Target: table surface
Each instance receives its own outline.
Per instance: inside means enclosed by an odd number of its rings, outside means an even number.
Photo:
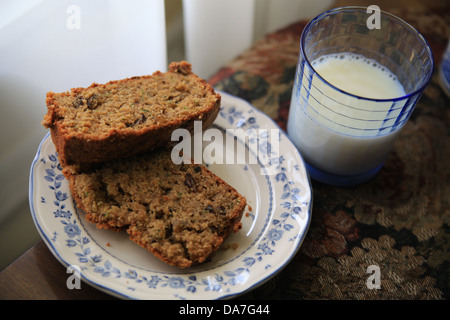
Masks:
[[[402,131],[384,167],[374,179],[358,187],[340,188],[312,182],[314,201],[311,224],[307,235],[298,253],[281,272],[264,284],[241,297],[245,299],[446,299],[450,298],[450,157],[450,108],[449,99],[440,88],[437,69],[432,81],[425,91],[408,123]],[[298,53],[300,33],[306,22],[301,21],[267,36],[222,68],[209,80],[216,88],[240,97],[266,113],[285,130]],[[41,240],[0,273],[0,299],[116,299],[85,284],[79,289],[68,289],[66,283],[69,275]],[[431,46],[438,67],[450,34],[450,6],[444,1],[428,1],[422,6],[400,6],[388,10],[408,21],[422,33]],[[365,284],[370,275],[366,270],[371,264],[380,267],[381,288],[371,290]]]

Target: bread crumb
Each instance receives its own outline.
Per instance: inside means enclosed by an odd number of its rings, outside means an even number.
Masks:
[[[232,243],[228,244],[224,244],[222,247],[223,250],[227,250],[229,249],[236,250],[239,246],[239,244],[237,243]]]

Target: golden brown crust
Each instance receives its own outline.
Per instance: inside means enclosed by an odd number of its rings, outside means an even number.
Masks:
[[[126,230],[132,240],[165,262],[178,267],[183,268],[208,261],[216,252],[227,237],[241,228],[241,219],[246,206],[246,199],[231,186],[203,166],[194,163],[177,165],[172,162],[170,149],[163,149],[126,159],[107,162],[87,169],[76,166],[65,167],[63,173],[68,178],[71,191],[77,206],[86,212],[86,220],[96,224],[98,228],[114,230]]]
[[[173,164],[168,143],[174,130],[178,128],[185,128],[192,132],[195,120],[201,120],[203,129],[211,125],[219,112],[221,98],[210,85],[192,73],[191,66],[188,62],[170,63],[168,73],[155,72],[152,76],[137,77],[100,84],[93,83],[89,88],[76,88],[64,93],[49,92],[46,99],[48,111],[41,123],[49,129],[76,205],[86,213],[85,218],[99,228],[117,231],[126,230],[131,239],[166,263],[182,268],[207,261],[212,257],[229,234],[240,229],[240,221],[246,206],[246,199],[224,181],[202,166],[193,163],[178,165]],[[155,149],[165,144],[166,148]]]
[[[46,100],[48,110],[41,124],[49,129],[62,165],[81,163],[98,163],[112,159],[132,156],[164,145],[169,142],[173,131],[178,128],[192,129],[195,121],[202,121],[202,129],[209,127],[218,115],[221,98],[207,82],[191,72],[191,64],[184,61],[171,63],[167,73],[156,72],[150,76],[135,77],[101,84],[94,83],[89,88],[75,88],[63,93],[48,92]]]

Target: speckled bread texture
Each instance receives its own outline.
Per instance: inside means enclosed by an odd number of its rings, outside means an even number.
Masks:
[[[173,130],[180,128],[193,129],[194,121],[201,120],[203,129],[207,128],[215,119],[219,111],[221,98],[208,83],[193,73],[189,63],[184,61],[170,63],[168,72],[164,73],[158,71],[148,76],[135,77],[101,84],[94,83],[89,88],[75,88],[63,93],[48,92],[46,97],[47,111],[42,124],[49,129],[62,165],[82,163],[97,163],[117,158],[129,157],[163,145],[170,141]]]
[[[189,267],[209,260],[231,232],[241,229],[241,219],[246,206],[246,199],[233,188],[202,165],[192,163],[176,165],[171,159],[170,150],[164,149],[126,159],[117,160],[101,164],[90,172],[80,173],[72,166],[65,167],[63,172],[69,180],[71,192],[77,205],[86,212],[86,219],[101,228],[117,230],[126,230],[133,241],[147,249],[160,259],[172,265],[182,268]]]

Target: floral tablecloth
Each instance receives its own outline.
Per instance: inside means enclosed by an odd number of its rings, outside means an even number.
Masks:
[[[357,187],[340,188],[312,182],[314,200],[311,224],[307,235],[298,253],[284,269],[265,284],[241,297],[248,299],[450,299],[450,102],[439,83],[438,68],[450,34],[450,5],[438,8],[423,10],[408,8],[391,12],[403,18],[417,28],[429,42],[435,58],[436,68],[432,81],[425,91],[409,121],[402,131],[384,167],[373,180]],[[285,130],[299,48],[300,34],[307,21],[302,21],[268,35],[221,69],[209,81],[218,89],[243,98],[272,118]],[[368,286],[371,275],[375,273],[369,266],[379,267],[380,287]]]

